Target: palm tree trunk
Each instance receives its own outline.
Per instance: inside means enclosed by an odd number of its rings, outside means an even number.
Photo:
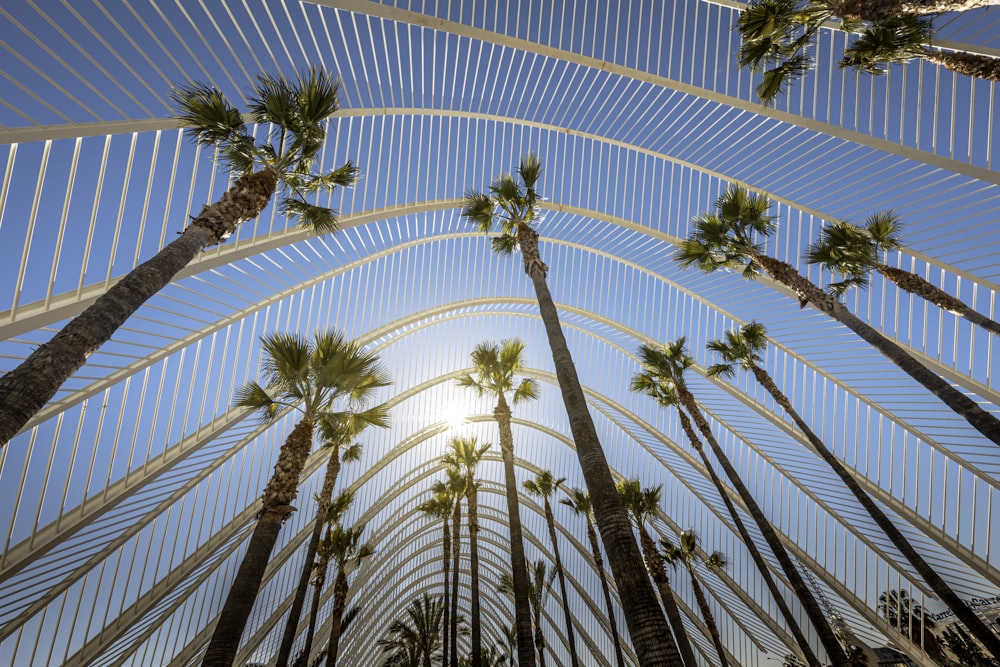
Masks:
[[[673,594],[669,579],[662,560],[656,548],[654,541],[644,526],[639,524],[640,539],[646,566],[659,591],[661,601],[673,631],[686,667],[697,667],[698,663],[688,634],[684,626],[682,616]]]
[[[898,345],[858,318],[833,296],[829,295],[800,274],[789,264],[765,255],[755,254],[752,259],[770,276],[796,293],[802,303],[811,303],[818,309],[849,328],[943,401],[949,407],[964,418],[977,430],[996,444],[1000,446],[1000,420],[918,361]]]
[[[451,622],[449,642],[450,661],[450,667],[458,667],[457,638],[459,574],[460,556],[460,537],[461,513],[460,500],[456,498],[452,522],[452,532],[454,544],[453,557],[451,612]]]
[[[970,307],[958,298],[937,287],[920,276],[908,271],[882,264],[877,264],[876,269],[891,282],[902,289],[936,305],[943,310],[952,312],[996,335],[1000,335],[1000,324]],[[993,64],[996,70],[996,80],[1000,80],[1000,59],[988,58]]]
[[[319,607],[322,590],[325,582],[325,571],[328,564],[323,564],[323,571],[318,573],[313,588],[313,595],[310,608],[307,631],[304,646],[302,650],[303,656],[303,664],[308,664],[316,628]]]
[[[500,391],[494,413],[499,429],[499,436],[504,470],[506,498],[509,518],[511,567],[515,612],[515,622],[517,634],[517,667],[535,667],[536,662],[532,642],[532,627],[527,568],[524,552],[522,529],[519,514],[519,503],[514,464],[513,441],[511,427],[511,412],[502,391]]]
[[[286,667],[290,656],[303,606],[312,576],[313,566],[324,525],[324,518],[331,501],[333,492],[340,469],[340,456],[339,447],[335,447],[331,453],[319,498],[319,502],[311,536],[307,548],[305,559],[284,631],[276,662],[276,667]]]
[[[222,610],[203,662],[203,667],[231,667],[248,619],[257,596],[272,551],[284,520],[295,508],[290,505],[297,495],[299,478],[312,445],[314,423],[311,417],[302,418],[289,435],[280,450],[275,470],[264,491],[262,508],[242,562]]]
[[[546,667],[545,654],[545,647],[546,645],[543,633],[541,627],[541,601],[537,606],[534,613],[535,623],[535,634],[534,632],[535,645],[538,655],[538,661],[539,667]]]
[[[689,572],[695,597],[704,621],[709,630],[710,635],[715,646],[720,661],[721,667],[729,667],[729,665],[724,646],[722,644],[717,625],[704,593],[692,567],[689,562],[685,561],[685,566]]]
[[[338,566],[338,570],[334,585],[334,603],[331,615],[331,628],[327,651],[327,667],[336,667],[339,649],[339,644],[343,615],[346,604],[348,589],[346,574],[342,566]]]
[[[680,657],[645,571],[627,513],[617,493],[607,460],[596,432],[574,364],[559,321],[558,313],[546,283],[546,268],[538,253],[538,235],[527,224],[517,224],[517,237],[523,256],[525,269],[533,283],[551,349],[556,372],[581,468],[592,500],[596,521],[621,598],[626,622],[640,664],[651,667],[679,664]]]
[[[568,594],[557,541],[554,518],[548,496],[543,497],[545,515],[550,539],[552,543],[557,576],[559,580],[561,593],[561,600],[564,613],[570,652],[571,664],[575,667],[579,667],[579,661],[575,645],[575,636],[572,618],[568,602]]]
[[[161,289],[205,247],[220,243],[241,223],[255,217],[266,207],[280,180],[281,172],[271,166],[239,179],[216,203],[204,207],[182,234],[151,258],[131,271],[47,342],[36,349],[17,367],[0,378],[0,448],[7,444],[56,393],[69,377],[82,367],[90,355],[103,345],[138,308]]]
[[[934,592],[969,630],[995,656],[1000,658],[1000,640],[956,593],[921,556],[909,541],[861,487],[857,480],[806,424],[789,400],[777,386],[765,370],[755,365],[752,370],[756,379],[771,395],[780,406],[788,413],[822,459],[830,466],[876,523],[917,572],[928,584]]]
[[[693,447],[698,453],[712,481],[727,509],[762,578],[792,635],[799,647],[809,667],[823,667],[813,651],[796,618],[787,604],[758,548],[750,535],[717,474],[715,472],[686,414],[678,407],[678,413],[682,427]]]
[[[625,667],[623,654],[615,616],[613,612],[613,604],[604,568],[603,559],[600,550],[597,535],[589,514],[585,515],[587,526],[587,532],[595,564],[601,583],[607,609],[607,613],[612,634],[618,667]]]
[[[441,664],[447,667],[449,664],[449,645],[450,596],[449,574],[451,555],[451,536],[447,517],[442,524],[444,524],[443,535],[443,560],[444,584],[442,630],[443,637],[442,646],[442,660]]]
[[[836,14],[841,17],[853,17],[872,22],[876,22],[898,17],[904,14],[931,15],[954,11],[966,11],[977,8],[991,6],[998,4],[998,0],[846,0],[839,3]]]
[[[795,594],[813,625],[834,667],[841,665],[849,666],[850,662],[842,646],[829,624],[812,592],[795,566],[773,527],[767,519],[739,476],[729,459],[716,440],[708,424],[696,403],[693,396],[687,388],[678,384],[678,395],[685,408],[694,420],[696,426],[709,445],[726,474],[778,561]]]
[[[468,506],[468,522],[470,535],[471,605],[471,651],[472,667],[482,667],[481,613],[479,595],[479,581],[477,491],[471,468],[467,468],[466,481],[466,495]]]

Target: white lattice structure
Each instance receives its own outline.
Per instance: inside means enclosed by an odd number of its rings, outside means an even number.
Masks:
[[[816,430],[940,573],[964,596],[996,594],[1000,579],[1000,451],[856,336],[769,282],[679,269],[672,247],[731,182],[771,194],[780,227],[767,249],[818,282],[829,280],[801,257],[826,220],[853,220],[892,207],[906,222],[905,249],[889,257],[997,318],[1000,275],[1000,91],[918,61],[874,79],[835,68],[845,35],[825,30],[820,39],[817,70],[766,110],[752,98],[753,78],[735,64],[737,3],[699,0],[573,0],[478,2],[467,0],[201,0],[16,0],[0,5],[0,371],[8,369],[183,228],[188,216],[227,189],[228,175],[181,134],[168,103],[172,82],[208,81],[238,101],[258,71],[292,73],[316,62],[342,76],[344,109],[331,123],[323,166],[356,160],[364,178],[331,202],[342,214],[342,232],[310,238],[269,208],[226,243],[204,253],[127,323],[0,454],[0,664],[187,665],[199,660],[240,558],[259,496],[292,418],[264,427],[231,405],[232,389],[255,377],[262,333],[336,326],[378,351],[394,376],[392,429],[365,434],[363,461],[345,466],[340,483],[358,492],[351,517],[365,520],[379,552],[356,573],[351,596],[363,611],[341,644],[345,664],[366,665],[386,624],[414,595],[439,588],[440,529],[415,510],[437,476],[446,439],[459,433],[497,442],[490,408],[454,386],[476,342],[514,336],[523,337],[542,400],[514,411],[519,477],[547,468],[583,486],[533,292],[518,260],[499,258],[459,214],[461,198],[533,150],[543,158],[544,221],[539,228],[551,286],[603,445],[616,474],[664,486],[659,534],[697,529],[705,547],[728,555],[727,570],[702,576],[729,652],[742,665],[777,665],[793,644],[720,500],[671,413],[628,391],[639,344],[686,338],[700,366],[690,383],[705,405],[717,435],[795,557],[808,568],[857,636],[874,645],[907,643],[875,611],[879,592],[902,588],[932,612],[942,607],[752,378],[706,379],[706,341],[753,319],[769,327],[767,366]],[[1000,410],[1000,357],[990,336],[875,277],[868,292],[848,294],[850,308],[996,414]],[[241,660],[265,662],[275,653],[302,558],[321,462],[316,454],[300,491],[300,510],[287,521],[244,639]],[[554,506],[585,665],[612,664],[612,646],[582,524],[566,507]],[[497,642],[513,611],[492,586],[508,562],[500,463],[496,452],[481,469],[484,636]],[[1000,13],[994,8],[939,20],[939,44],[1000,56]],[[685,577],[673,578],[703,665],[715,656]],[[523,501],[528,558],[550,557],[540,506]],[[568,664],[556,595],[547,607],[555,664]],[[450,426],[443,408],[454,401],[468,406],[468,425]]]

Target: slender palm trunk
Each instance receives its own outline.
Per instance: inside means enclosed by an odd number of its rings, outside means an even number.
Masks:
[[[454,542],[453,559],[451,611],[451,623],[449,641],[450,667],[458,667],[457,639],[459,575],[460,555],[460,539],[461,511],[460,500],[456,498],[452,522],[453,526],[452,533]]]
[[[339,447],[334,447],[331,453],[320,494],[317,512],[296,591],[283,633],[282,641],[275,663],[276,667],[287,667],[302,610],[312,576],[313,566],[324,526],[324,518],[332,500],[332,496],[341,465]]]
[[[579,661],[575,645],[575,637],[573,623],[568,601],[568,594],[557,541],[554,518],[548,496],[543,497],[545,515],[550,539],[552,543],[557,576],[560,582],[561,598],[567,631],[567,639],[569,644],[571,663],[574,667],[579,667]]]
[[[320,600],[323,587],[325,583],[326,570],[328,564],[324,562],[322,565],[322,570],[317,572],[316,579],[313,586],[313,594],[311,602],[306,636],[304,646],[302,650],[303,656],[303,663],[308,665],[317,623]]]
[[[626,621],[639,662],[645,667],[678,665],[680,657],[645,570],[627,513],[617,493],[607,460],[597,435],[575,367],[559,321],[558,313],[546,283],[546,268],[538,255],[538,235],[527,224],[517,224],[517,236],[524,260],[524,265],[536,292],[540,312],[549,340],[555,368],[577,453],[592,502],[596,521],[621,598]]]
[[[203,667],[231,667],[248,619],[257,596],[269,560],[283,521],[295,508],[290,505],[297,495],[299,479],[312,445],[314,423],[311,417],[305,415],[295,427],[282,445],[274,472],[264,491],[262,509],[242,562],[222,610],[203,662]]]
[[[545,654],[545,648],[546,644],[541,626],[541,601],[534,609],[534,623],[535,627],[534,640],[538,656],[538,661],[539,667],[546,667]]]
[[[995,321],[973,309],[958,298],[946,292],[914,273],[880,263],[876,265],[876,270],[886,278],[900,288],[925,300],[936,305],[942,309],[954,313],[996,335],[1000,335],[1000,322]],[[996,78],[1000,81],[1000,59],[990,58],[996,70]]]
[[[514,464],[513,441],[511,427],[511,412],[505,398],[500,392],[494,414],[498,423],[505,481],[505,488],[509,519],[511,566],[515,611],[515,621],[517,636],[517,667],[535,667],[536,662],[532,642],[532,626],[529,593],[530,587],[523,544],[522,528],[519,516],[519,503]]]
[[[717,442],[708,424],[696,403],[693,396],[686,387],[678,383],[677,388],[680,400],[693,419],[699,431],[709,445],[733,486],[776,557],[791,587],[815,629],[834,666],[851,665],[843,647],[837,638],[812,592],[795,566],[773,527],[765,516],[726,455]]]
[[[327,667],[336,667],[337,662],[343,617],[348,591],[348,584],[343,564],[338,564],[338,569],[334,585],[334,603],[331,615],[331,628],[327,651]]]
[[[478,524],[477,489],[471,468],[467,468],[466,481],[466,495],[468,506],[468,521],[470,537],[471,603],[471,649],[472,667],[482,667],[482,652],[481,615],[479,595]]]
[[[803,303],[812,303],[816,308],[849,328],[935,395],[995,444],[1000,445],[1000,420],[918,361],[901,347],[855,316],[838,300],[822,290],[800,274],[789,264],[765,255],[755,254],[752,259],[773,279],[791,289]]]
[[[682,615],[673,594],[669,579],[661,557],[656,548],[655,543],[643,524],[638,525],[640,540],[647,568],[659,591],[661,601],[673,631],[686,667],[697,667],[698,663],[688,634],[684,626]]]
[[[704,621],[709,630],[710,635],[719,657],[721,667],[729,667],[725,649],[721,641],[717,624],[712,613],[703,590],[690,563],[685,561],[685,566],[690,576],[695,597]]]
[[[268,204],[280,180],[281,172],[271,166],[263,170],[241,178],[214,204],[205,206],[184,232],[150,259],[136,267],[55,335],[51,340],[34,350],[19,366],[0,377],[0,447],[6,445],[55,394],[68,378],[84,365],[89,356],[104,344],[138,308],[161,289],[205,247],[220,243],[242,223],[257,216]]]
[[[804,421],[787,398],[764,369],[754,365],[752,369],[756,380],[767,390],[779,405],[788,413],[822,459],[830,466],[889,539],[936,594],[968,629],[995,657],[1000,658],[1000,640],[958,595],[922,557],[908,540],[862,488],[856,479],[815,434]]]
[[[701,442],[694,430],[686,414],[678,407],[678,414],[684,431],[692,445],[699,455],[712,481],[727,509],[762,578],[792,635],[799,647],[809,667],[823,667],[813,651],[796,618],[787,604],[758,548],[750,535],[729,496],[721,480],[715,472],[705,452]]]
[[[587,532],[597,572],[599,576],[606,604],[608,617],[613,639],[618,667],[625,667],[624,658],[617,626],[617,622],[613,610],[613,605],[609,587],[604,569],[603,558],[600,551],[598,540],[590,515],[586,513]]]
[[[441,664],[445,666],[449,666],[449,642],[450,598],[449,574],[451,557],[451,533],[447,517],[443,523],[443,569],[444,575],[443,588],[444,586],[442,621],[442,632],[443,636],[442,647],[442,660]]]

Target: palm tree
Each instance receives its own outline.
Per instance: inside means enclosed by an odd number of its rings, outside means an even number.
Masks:
[[[683,337],[670,344],[656,347],[641,345],[639,351],[643,371],[634,376],[631,383],[631,390],[655,396],[674,392],[680,404],[689,414],[710,448],[774,554],[807,616],[813,624],[822,643],[834,665],[848,665],[848,660],[840,643],[825,617],[812,592],[795,566],[776,532],[745,485],[726,454],[719,445],[684,379],[684,372],[694,365],[694,360],[685,351],[685,340]]]
[[[479,592],[478,523],[478,512],[477,499],[478,483],[475,478],[476,467],[491,445],[487,443],[480,446],[475,436],[465,438],[453,437],[449,442],[449,450],[441,460],[446,466],[458,468],[465,472],[465,491],[470,539],[471,599],[471,642],[473,667],[481,667],[482,640],[481,635],[481,618]]]
[[[442,643],[441,629],[443,624],[444,604],[441,599],[424,593],[421,599],[413,600],[405,609],[405,619],[395,619],[389,626],[387,636],[378,641],[378,646],[389,655],[382,664],[386,666],[412,666],[431,667],[440,650]]]
[[[323,547],[320,553],[337,564],[337,572],[334,582],[333,593],[334,601],[330,620],[331,626],[327,649],[327,667],[336,667],[340,639],[343,629],[343,617],[346,606],[349,587],[347,578],[348,570],[356,568],[366,558],[374,553],[374,547],[369,543],[361,541],[365,527],[364,523],[348,529],[338,523],[329,529],[325,537]],[[327,566],[323,563],[323,570]]]
[[[340,521],[354,500],[353,491],[344,491],[327,503],[323,517],[318,519],[318,524],[327,526],[326,536],[317,545],[317,550],[310,562],[310,570],[313,576],[310,582],[313,587],[313,593],[305,642],[300,654],[303,662],[307,661],[311,650],[317,624],[320,598],[325,584],[329,561],[334,552],[334,548],[338,546],[334,540],[343,539],[343,535],[334,536],[333,531],[340,526]]]
[[[638,530],[647,569],[658,589],[662,603],[674,632],[684,664],[688,667],[693,667],[698,664],[690,640],[683,623],[683,619],[673,593],[663,560],[657,549],[654,541],[644,525],[648,521],[652,521],[658,508],[662,486],[642,488],[638,479],[618,481],[617,489]]]
[[[603,560],[592,518],[592,506],[589,495],[584,489],[574,488],[567,492],[570,497],[560,500],[561,503],[571,508],[575,513],[583,516],[586,521],[588,539],[590,544],[595,567],[599,576],[605,600],[615,651],[618,667],[625,667],[624,659],[610,592],[604,568]]]
[[[676,654],[666,621],[658,606],[625,511],[617,495],[607,460],[597,435],[573,361],[560,324],[557,310],[546,282],[547,266],[542,262],[538,248],[538,234],[533,227],[539,220],[539,195],[535,187],[542,172],[541,163],[536,155],[528,154],[521,159],[516,180],[512,174],[503,174],[494,180],[487,193],[469,192],[465,198],[462,214],[486,234],[498,223],[502,234],[491,240],[493,251],[508,255],[520,247],[525,270],[533,284],[552,353],[556,372],[581,468],[593,502],[595,517],[621,597],[626,620],[639,661],[648,666],[670,664]]]
[[[942,309],[960,316],[996,335],[1000,335],[1000,324],[975,310],[956,297],[946,292],[914,273],[888,265],[881,260],[884,253],[899,249],[902,245],[900,236],[901,224],[897,216],[891,211],[874,213],[866,219],[864,227],[858,227],[844,221],[837,221],[823,229],[821,239],[809,246],[807,257],[809,263],[822,265],[833,273],[844,275],[844,280],[830,284],[828,289],[836,296],[840,296],[850,287],[868,287],[870,272],[876,271],[900,288],[938,306]]]
[[[694,571],[694,562],[700,559],[698,553],[698,536],[693,530],[682,531],[677,545],[662,537],[659,541],[663,556],[667,563],[673,564],[682,563],[689,573],[697,603],[705,623],[708,628],[722,667],[729,665],[716,622],[709,606],[703,590]],[[710,569],[723,569],[726,564],[726,559],[721,552],[715,551],[702,562]]]
[[[434,494],[432,498],[418,506],[419,510],[433,519],[441,519],[443,526],[443,571],[444,585],[443,604],[444,608],[442,625],[446,633],[449,627],[450,595],[449,575],[452,543],[449,520],[453,513],[454,499],[448,494]],[[442,665],[449,665],[448,642],[443,640]]]
[[[284,520],[295,509],[291,504],[297,497],[299,478],[311,449],[316,424],[324,414],[333,411],[335,405],[349,410],[356,409],[355,392],[361,383],[388,383],[382,375],[375,381],[370,375],[357,373],[359,360],[367,360],[367,369],[377,368],[377,360],[338,331],[317,331],[312,342],[299,335],[276,333],[262,337],[264,385],[252,381],[237,391],[234,405],[257,410],[263,423],[271,422],[284,408],[300,412],[300,418],[280,449],[274,472],[263,492],[262,507],[241,564],[222,610],[204,659],[205,665],[231,665],[261,583],[271,553]]]
[[[466,477],[463,471],[457,467],[449,466],[445,470],[446,478],[432,485],[432,492],[436,495],[440,495],[449,498],[452,504],[452,528],[451,532],[453,541],[452,558],[452,585],[450,615],[450,627],[445,628],[445,641],[448,645],[449,663],[450,667],[457,667],[458,609],[459,573],[460,554],[461,500],[466,492]]]
[[[758,382],[789,415],[820,457],[827,463],[914,569],[928,584],[934,592],[975,636],[996,655],[1000,656],[1000,640],[931,566],[927,563],[910,542],[860,485],[857,480],[815,434],[762,366],[762,357],[767,345],[766,331],[762,324],[752,322],[735,331],[726,332],[724,340],[712,340],[707,345],[708,349],[719,354],[723,362],[708,367],[707,374],[712,377],[734,376],[736,367],[750,371]]]
[[[4,446],[52,397],[70,376],[144,303],[164,286],[204,248],[222,243],[233,234],[239,224],[257,217],[281,186],[285,194],[279,206],[282,213],[298,219],[302,226],[320,235],[337,230],[337,216],[333,210],[306,201],[318,193],[354,183],[359,172],[350,162],[325,174],[312,173],[326,136],[326,120],[338,110],[338,82],[320,69],[314,67],[290,82],[279,76],[260,74],[248,98],[250,116],[255,123],[274,126],[277,130],[256,144],[244,123],[242,114],[215,88],[200,84],[178,86],[172,94],[179,120],[198,144],[217,147],[223,161],[238,178],[216,203],[205,206],[180,235],[151,258],[131,271],[58,333],[0,379],[0,447]]]
[[[914,58],[923,58],[961,74],[995,81],[1000,80],[1000,59],[983,55],[940,50],[931,46],[934,33],[931,15],[947,11],[959,11],[997,3],[993,0],[914,2],[854,0],[848,2],[836,2],[832,0],[758,0],[740,12],[737,24],[742,40],[738,56],[740,64],[764,75],[756,90],[760,102],[768,106],[793,81],[811,69],[814,59],[809,53],[814,47],[819,30],[837,19],[842,30],[861,35],[847,46],[839,65],[874,74],[884,73],[887,62],[902,62]]]
[[[714,470],[701,442],[685,412],[680,407],[680,401],[674,384],[663,371],[647,368],[643,372],[634,376],[631,382],[631,390],[652,397],[660,406],[677,408],[678,414],[682,429],[699,456],[713,484],[723,501],[731,518],[747,548],[761,577],[772,596],[788,628],[799,647],[806,662],[811,667],[822,667],[798,623],[797,618],[788,606],[772,575],[770,568],[765,561],[732,502],[724,485]],[[792,656],[796,661],[799,657]]]
[[[318,546],[322,535],[323,520],[331,501],[342,462],[358,461],[362,451],[360,443],[352,442],[366,427],[373,425],[385,428],[389,426],[388,411],[384,404],[362,411],[322,415],[319,424],[324,449],[329,450],[329,457],[320,493],[316,496],[317,511],[302,570],[285,627],[275,664],[279,667],[287,665],[296,634],[298,623],[308,589]],[[359,382],[352,398],[359,402],[366,402],[376,387],[388,385],[388,376],[378,364],[376,355],[364,354],[363,382]]]
[[[553,582],[556,575],[555,571],[547,572],[547,565],[542,559],[528,564],[529,594],[529,600],[532,611],[534,630],[534,643],[538,656],[538,667],[545,667],[545,657],[544,653],[546,644],[541,625],[541,615],[548,595],[551,591]],[[498,593],[511,595],[513,591],[512,579],[509,573],[503,573],[498,584]]]
[[[559,579],[562,603],[567,631],[567,636],[570,652],[571,664],[575,667],[579,666],[579,661],[575,646],[575,640],[572,616],[568,602],[568,594],[558,545],[554,519],[550,499],[561,484],[565,482],[565,478],[556,479],[550,471],[542,471],[536,475],[534,479],[525,480],[522,487],[532,496],[542,498],[546,521],[550,539],[552,544],[555,564],[555,571]]]
[[[531,619],[526,562],[524,553],[522,529],[519,514],[518,492],[514,466],[513,438],[511,428],[511,412],[506,395],[511,394],[510,403],[515,405],[538,398],[538,383],[530,378],[517,378],[523,368],[524,343],[518,339],[509,339],[499,343],[485,342],[476,346],[471,354],[473,371],[460,377],[458,381],[459,386],[474,389],[479,396],[497,397],[494,415],[499,427],[499,438],[503,464],[510,533],[510,549],[517,637],[518,667],[534,667],[535,661],[531,628]]]
[[[918,361],[900,346],[854,315],[835,297],[825,292],[796,271],[790,264],[765,255],[760,241],[774,230],[774,218],[768,215],[770,204],[769,198],[732,185],[716,202],[717,214],[704,214],[695,218],[696,232],[681,244],[674,257],[684,265],[695,265],[708,272],[721,268],[742,268],[744,278],[754,278],[761,270],[797,295],[802,305],[811,303],[819,310],[846,326],[933,393],[990,440],[1000,446],[1000,420]]]

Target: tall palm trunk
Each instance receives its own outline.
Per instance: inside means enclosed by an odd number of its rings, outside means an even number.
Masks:
[[[1000,336],[1000,324],[970,307],[956,297],[937,287],[920,276],[905,270],[879,263],[875,267],[878,272],[900,288],[925,300],[936,305],[943,310],[955,313],[986,330]],[[996,70],[995,77],[1000,81],[1000,59],[988,58]],[[956,55],[948,52],[948,56]]]
[[[589,514],[585,514],[587,526],[587,534],[595,564],[600,580],[606,604],[608,617],[613,639],[618,667],[625,667],[625,663],[613,608],[612,600],[604,568],[603,559],[600,550],[596,532]]]
[[[697,667],[697,662],[689,636],[686,631],[681,613],[674,597],[668,576],[661,557],[657,550],[654,542],[644,525],[639,524],[638,529],[646,566],[659,591],[660,597],[668,619],[673,629],[675,637],[686,667]]]
[[[765,255],[754,253],[752,258],[767,274],[796,293],[802,303],[811,303],[818,309],[849,328],[939,398],[954,411],[963,417],[977,430],[996,444],[1000,446],[1000,420],[918,361],[897,344],[880,333],[849,311],[846,306],[801,275],[789,264]]]
[[[459,576],[460,554],[460,539],[461,511],[460,500],[456,498],[452,522],[452,534],[454,543],[452,581],[451,616],[451,625],[448,631],[450,634],[449,639],[450,667],[458,667],[457,639]]]
[[[517,667],[535,667],[536,662],[532,642],[532,626],[527,567],[524,551],[522,528],[519,515],[519,503],[514,464],[513,441],[511,427],[511,411],[502,392],[499,392],[494,414],[498,424],[505,481],[505,492],[508,510],[510,535],[511,574],[514,599],[517,640]]]
[[[252,609],[281,526],[288,514],[296,509],[290,505],[297,495],[299,479],[312,445],[314,422],[310,416],[304,416],[288,436],[281,448],[274,472],[263,493],[263,505],[244,557],[222,610],[203,662],[203,667],[231,667],[248,619]]]
[[[346,605],[348,586],[346,574],[342,566],[338,566],[338,570],[334,585],[334,603],[331,615],[331,627],[327,652],[327,667],[336,667],[343,616]]]
[[[795,566],[773,527],[764,515],[725,453],[719,445],[692,394],[685,386],[678,384],[677,391],[680,401],[693,419],[698,430],[708,443],[719,463],[723,468],[730,482],[740,497],[778,561],[795,594],[815,629],[834,666],[844,665],[849,666],[850,662],[842,646],[828,622],[814,595]]]
[[[449,664],[449,623],[451,616],[450,601],[451,597],[450,592],[449,577],[451,554],[451,533],[447,517],[443,522],[443,569],[444,577],[443,586],[444,590],[443,601],[442,624],[442,660],[441,664],[447,667]]]
[[[809,667],[823,667],[813,651],[796,618],[788,606],[756,544],[750,535],[729,496],[721,480],[715,472],[687,415],[678,407],[678,413],[682,427],[690,442],[699,455],[712,481],[727,509],[762,578],[792,635],[799,647]]]
[[[560,584],[561,596],[567,631],[567,639],[569,644],[571,663],[574,667],[578,667],[579,661],[575,645],[575,637],[573,623],[568,601],[568,594],[556,536],[554,519],[548,495],[543,497],[545,515],[549,536],[553,546],[553,551],[557,576]]]
[[[482,667],[481,613],[479,595],[478,524],[477,489],[471,468],[467,468],[466,481],[466,497],[468,505],[468,523],[470,536],[471,604],[471,651],[472,667]]]
[[[0,377],[0,447],[6,445],[55,394],[68,378],[84,365],[88,357],[110,339],[120,326],[144,303],[161,289],[204,248],[220,243],[242,223],[255,217],[266,207],[280,182],[281,172],[272,166],[241,178],[215,203],[204,207],[182,234],[151,258],[134,269],[55,335],[51,340],[34,350],[19,366]]]
[[[756,380],[767,390],[779,405],[789,414],[823,460],[830,466],[889,539],[936,594],[968,629],[995,657],[1000,658],[1000,640],[958,595],[922,557],[908,540],[862,488],[855,478],[814,433],[804,421],[787,398],[764,369],[753,364],[752,370]]]
[[[684,564],[690,576],[692,586],[700,612],[707,627],[708,627],[710,635],[719,657],[721,667],[729,667],[729,663],[727,658],[725,649],[722,643],[717,624],[708,604],[707,599],[701,586],[690,563],[685,560]]]
[[[339,446],[332,449],[325,474],[312,531],[307,547],[305,559],[284,631],[276,662],[276,667],[286,667],[290,656],[303,606],[312,576],[313,566],[324,526],[324,518],[332,500],[333,491],[341,468]]]
[[[537,233],[526,224],[517,224],[517,238],[523,255],[525,270],[531,279],[536,292],[540,312],[548,337],[556,372],[581,468],[593,503],[595,517],[621,598],[626,621],[639,662],[646,667],[678,665],[680,657],[643,566],[627,513],[617,493],[607,460],[597,435],[574,364],[559,321],[558,313],[546,283],[546,267],[539,257]]]

